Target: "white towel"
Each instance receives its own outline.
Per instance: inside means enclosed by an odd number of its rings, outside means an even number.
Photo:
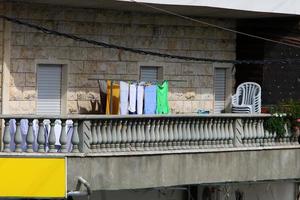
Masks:
[[[144,83],[140,83],[138,86],[137,93],[137,114],[143,114],[143,109],[144,93]]]
[[[136,112],[136,96],[137,90],[135,82],[134,84],[130,84],[129,91],[129,105],[128,110],[133,113]]]
[[[128,104],[129,88],[129,84],[125,82],[121,81],[120,82],[120,113],[121,115],[125,115],[128,114]]]

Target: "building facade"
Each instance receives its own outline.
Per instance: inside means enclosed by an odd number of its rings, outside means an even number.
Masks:
[[[235,60],[238,53],[236,47],[237,37],[235,33],[169,15],[156,12],[127,2],[93,1],[66,1],[58,2],[33,0],[25,1],[5,1],[0,3],[0,73],[1,109],[3,125],[0,158],[0,177],[11,182],[1,185],[8,190],[0,190],[0,197],[60,198],[94,194],[93,199],[143,198],[148,199],[191,199],[204,200],[213,198],[217,200],[233,199],[243,193],[252,200],[257,193],[264,199],[282,199],[282,195],[288,199],[296,197],[298,190],[296,182],[300,179],[299,162],[299,146],[298,137],[294,135],[285,127],[286,131],[283,135],[267,130],[263,123],[272,117],[266,114],[222,114],[230,111],[231,97],[235,88],[235,65],[215,62],[201,62],[138,54],[114,48],[106,48],[92,44],[37,30],[37,26],[62,33],[105,43],[165,54],[220,60]],[[142,80],[149,77],[153,80],[169,80],[169,90],[168,97],[170,108],[170,115],[100,115],[100,87],[95,79]],[[205,15],[197,12],[197,4],[187,10],[185,6],[178,6],[174,9],[183,12],[191,11],[195,18],[229,29],[235,29],[239,17],[250,17],[260,13],[251,13],[256,9],[238,12],[219,8],[207,8],[200,6]],[[280,9],[273,13],[266,9],[264,16],[294,14]],[[210,111],[211,115],[200,115],[195,113],[200,109]],[[3,15],[32,25],[23,25],[16,21],[6,20]],[[40,188],[41,180],[46,186]],[[283,186],[280,181],[289,182]],[[251,185],[259,181],[261,185]],[[31,182],[26,191],[27,182]],[[164,5],[171,9],[175,7]],[[242,190],[241,194],[235,193]]]

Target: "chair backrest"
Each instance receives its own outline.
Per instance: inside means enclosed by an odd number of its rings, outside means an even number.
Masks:
[[[246,82],[239,85],[236,92],[237,100],[238,105],[253,105],[254,111],[256,113],[260,113],[261,107],[261,88],[259,84],[252,82]]]

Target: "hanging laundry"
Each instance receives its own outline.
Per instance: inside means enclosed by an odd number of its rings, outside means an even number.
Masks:
[[[102,80],[100,81],[99,79],[100,95],[100,105],[99,110],[100,114],[104,114],[106,113],[106,109],[107,93],[107,82]]]
[[[137,97],[136,99],[137,92],[137,88],[136,83],[132,83],[131,85],[130,83],[129,90],[129,105],[128,109],[131,114],[134,114],[136,111],[136,103]]]
[[[143,114],[143,110],[144,98],[144,82],[140,82],[142,83],[139,83],[137,90],[137,114]]]
[[[144,114],[155,114],[156,110],[156,85],[151,85],[149,86],[145,86],[144,91]]]
[[[119,85],[114,83],[112,86],[112,96],[111,93],[111,81],[107,81],[107,93],[106,110],[106,114],[119,114],[120,96],[120,87]],[[110,103],[112,103],[112,109],[110,113],[110,110]],[[110,99],[111,97],[112,99],[112,100]]]
[[[168,95],[168,81],[164,81],[162,84],[157,84],[157,102],[156,113],[159,114],[168,114],[169,112]]]
[[[123,81],[120,81],[120,113],[121,115],[125,115],[128,114],[128,109],[129,93],[129,84]]]

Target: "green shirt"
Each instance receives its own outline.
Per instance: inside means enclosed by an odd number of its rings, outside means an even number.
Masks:
[[[168,114],[169,112],[168,95],[168,81],[165,81],[161,84],[157,84],[157,100],[156,113],[159,114]]]

